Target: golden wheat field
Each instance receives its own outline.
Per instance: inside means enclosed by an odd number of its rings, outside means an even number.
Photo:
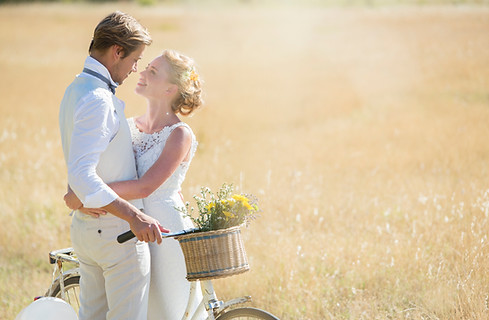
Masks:
[[[489,319],[489,6],[322,6],[318,5],[237,3],[230,5],[161,5],[145,7],[125,2],[108,4],[42,4],[0,6],[0,319],[11,319],[50,285],[52,268],[48,261],[48,251],[70,246],[68,211],[61,200],[67,183],[58,129],[58,109],[64,90],[82,68],[94,27],[103,16],[117,9],[133,14],[149,29],[154,40],[139,65],[141,69],[165,48],[174,48],[196,59],[204,83],[206,106],[186,121],[192,126],[200,143],[182,191],[189,200],[204,185],[216,190],[223,182],[233,183],[238,190],[258,196],[262,210],[260,218],[243,231],[251,272],[214,282],[222,299],[251,294],[254,306],[266,309],[284,319]],[[145,112],[145,101],[133,93],[138,76],[133,74],[118,90],[117,95],[125,101],[127,117]]]

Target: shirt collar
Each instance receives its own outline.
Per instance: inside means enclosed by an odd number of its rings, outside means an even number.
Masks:
[[[113,86],[117,87],[118,83],[112,80],[111,76],[108,70],[104,65],[94,58],[90,56],[88,56],[85,61],[84,66],[84,67],[96,72],[107,78],[111,83]]]

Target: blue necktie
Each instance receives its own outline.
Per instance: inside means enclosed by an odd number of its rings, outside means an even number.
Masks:
[[[116,86],[115,86],[111,83],[109,79],[108,79],[102,75],[94,71],[87,68],[84,68],[83,71],[84,72],[91,75],[96,77],[103,81],[107,84],[110,91],[114,94],[115,94],[115,92]]]

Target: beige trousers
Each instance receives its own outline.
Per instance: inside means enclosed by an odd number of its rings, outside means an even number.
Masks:
[[[148,293],[150,278],[150,252],[147,244],[133,239],[123,244],[117,243],[116,238],[120,234],[130,229],[127,222],[110,214],[95,219],[78,212],[73,217],[71,228],[71,238],[73,247],[80,261],[80,303],[79,320],[117,320],[121,319],[146,320],[147,316]]]

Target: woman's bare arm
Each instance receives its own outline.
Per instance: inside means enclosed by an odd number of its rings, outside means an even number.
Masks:
[[[122,198],[128,200],[144,198],[148,196],[152,193],[168,179],[176,170],[182,161],[186,160],[188,156],[192,140],[191,132],[186,127],[176,127],[170,135],[160,156],[150,169],[138,180],[131,180],[115,182],[107,184]],[[74,210],[80,209],[82,204],[73,191],[69,190],[64,199],[68,207]]]

